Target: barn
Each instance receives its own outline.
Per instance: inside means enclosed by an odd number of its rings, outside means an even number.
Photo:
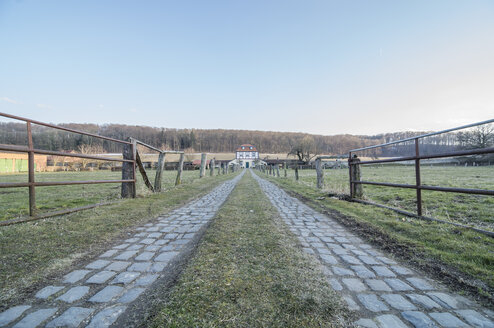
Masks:
[[[0,152],[0,173],[11,173],[28,172],[28,153]],[[47,155],[37,155],[37,153],[34,157],[35,171],[45,171],[47,164]]]

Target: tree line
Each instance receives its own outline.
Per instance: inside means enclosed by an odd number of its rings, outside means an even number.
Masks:
[[[341,155],[348,154],[349,150],[393,141],[416,136],[426,132],[401,132],[372,135],[351,135],[347,134],[328,136],[302,133],[241,130],[213,129],[178,129],[112,124],[101,125],[68,123],[60,126],[96,134],[122,140],[127,140],[131,137],[164,150],[184,150],[194,152],[234,152],[239,145],[247,143],[255,145],[261,153],[290,153],[302,145],[310,148],[310,153]],[[117,143],[41,126],[33,125],[33,140],[35,148],[48,150],[65,151],[76,151],[84,145],[96,146],[108,153],[118,153],[122,151],[121,145]],[[423,139],[421,143],[421,154],[449,151],[461,148],[478,148],[479,142],[483,148],[492,146],[494,139],[492,125],[465,132],[443,134]],[[0,143],[7,144],[26,145],[27,136],[25,123],[0,123]],[[362,152],[364,156],[401,156],[412,154],[415,148],[412,141]]]

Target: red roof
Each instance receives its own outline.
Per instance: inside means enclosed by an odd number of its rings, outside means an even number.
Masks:
[[[249,144],[244,144],[242,145],[236,149],[236,151],[243,152],[250,152],[255,151],[257,152],[256,146],[255,148],[253,145]],[[241,148],[244,147],[244,149]],[[251,148],[252,146],[252,150]]]
[[[199,165],[201,164],[201,160],[200,159],[196,159],[192,161],[192,164],[195,165]],[[206,160],[206,165],[209,165],[210,161],[211,160]]]

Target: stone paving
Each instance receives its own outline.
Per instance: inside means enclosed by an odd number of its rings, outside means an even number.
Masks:
[[[223,183],[208,194],[154,221],[137,228],[137,232],[131,237],[100,255],[98,259],[65,275],[62,280],[51,286],[47,286],[37,292],[34,299],[22,305],[12,307],[0,314],[0,327],[13,327],[17,328],[28,327],[107,327],[114,323],[131,302],[135,301],[153,282],[160,278],[164,269],[174,257],[178,255],[183,247],[190,242],[195,235],[215,214],[228,197],[243,174]]]
[[[334,220],[310,208],[275,185],[253,174],[263,190],[291,230],[299,239],[305,252],[314,256],[323,264],[330,283],[335,291],[339,291],[351,310],[357,311],[360,319],[355,322],[356,326],[372,328],[429,327],[475,327],[494,328],[494,312],[480,307],[475,302],[451,292],[446,288],[380,252],[348,231]]]

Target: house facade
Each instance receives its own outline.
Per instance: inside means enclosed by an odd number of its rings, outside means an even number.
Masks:
[[[242,145],[236,149],[236,162],[242,167],[246,168],[253,167],[255,166],[255,162],[259,159],[259,153],[255,146],[254,146],[250,144],[244,144]]]

